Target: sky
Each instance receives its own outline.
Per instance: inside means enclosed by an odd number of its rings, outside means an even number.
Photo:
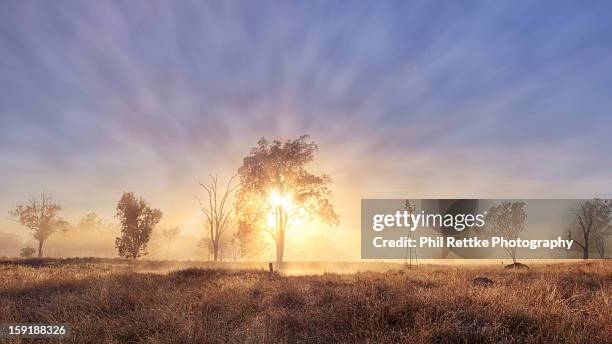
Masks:
[[[9,210],[32,194],[47,189],[64,207],[63,216],[74,222],[91,210],[112,221],[120,193],[131,190],[165,212],[161,226],[183,225],[185,236],[202,236],[201,214],[195,197],[204,193],[197,183],[213,173],[227,180],[260,137],[285,140],[309,133],[320,149],[311,170],[330,174],[334,181],[332,188],[341,223],[336,229],[315,223],[296,230],[286,255],[290,259],[354,259],[359,257],[359,206],[361,198],[584,198],[612,196],[612,96],[612,29],[610,1],[540,1],[534,2],[490,1],[141,1],[0,1],[0,231],[5,248],[30,237],[8,214]]]

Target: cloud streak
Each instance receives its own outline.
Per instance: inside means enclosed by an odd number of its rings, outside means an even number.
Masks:
[[[109,217],[122,190],[134,190],[165,208],[168,222],[181,222],[197,213],[197,205],[192,203],[198,180],[211,172],[232,173],[260,136],[285,139],[309,132],[322,148],[318,169],[332,173],[345,218],[353,218],[358,197],[408,196],[573,197],[609,196],[612,145],[609,140],[612,52],[609,4],[548,1],[530,4],[429,2],[346,3],[342,2],[243,2],[159,1],[57,2],[3,1],[0,5],[0,159],[3,163],[0,207],[4,209],[46,187],[77,216],[93,208]],[[353,221],[348,219],[346,229],[355,230]]]

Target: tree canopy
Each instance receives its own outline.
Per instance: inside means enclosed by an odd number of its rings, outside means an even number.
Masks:
[[[517,239],[520,233],[524,228],[524,224],[526,219],[525,202],[519,201],[513,202],[505,201],[499,205],[490,208],[487,213],[485,221],[488,231],[501,236],[507,239]],[[516,263],[516,247],[507,247],[506,250],[510,255],[514,263]]]
[[[152,231],[161,219],[163,213],[158,209],[151,208],[143,198],[138,198],[131,192],[125,192],[122,196],[118,203],[116,215],[120,221],[121,229],[121,236],[115,239],[115,245],[121,257],[136,259],[141,257],[147,254],[146,249],[151,236]]]
[[[270,142],[264,138],[259,140],[257,146],[253,148],[248,156],[244,158],[243,164],[238,171],[241,187],[237,194],[236,209],[239,219],[243,224],[242,228],[248,228],[267,231],[275,241],[277,250],[277,262],[282,263],[286,230],[293,220],[300,219],[312,220],[317,219],[330,225],[339,224],[339,219],[332,205],[330,185],[333,180],[326,174],[316,175],[305,169],[313,160],[318,147],[306,134],[296,139],[283,142],[276,140]]]
[[[15,209],[9,212],[10,215],[17,218],[19,222],[31,231],[33,236],[38,242],[38,256],[43,257],[43,244],[56,230],[60,229],[65,230],[69,226],[68,222],[61,218],[59,214],[63,207],[54,201],[50,195],[43,191],[39,196],[31,196],[30,201],[17,205]]]

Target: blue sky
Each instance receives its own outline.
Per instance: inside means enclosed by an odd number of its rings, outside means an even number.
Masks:
[[[168,225],[185,221],[197,228],[197,182],[211,172],[229,176],[260,137],[286,139],[309,133],[322,149],[315,169],[331,173],[344,225],[352,231],[360,197],[579,197],[612,196],[612,168],[610,132],[612,125],[612,45],[611,2],[599,1],[475,2],[437,1],[94,1],[4,1],[0,2],[0,165],[0,212],[44,188],[66,205],[67,216],[75,218],[92,209],[112,218],[115,203],[123,190],[133,190],[166,210]],[[0,220],[0,232],[21,230],[7,218]]]

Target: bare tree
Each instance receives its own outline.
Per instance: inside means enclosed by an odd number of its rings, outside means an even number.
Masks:
[[[162,234],[165,239],[167,243],[167,249],[166,260],[168,260],[170,246],[176,239],[182,228],[178,227],[174,227],[172,228],[167,228],[162,230]]]
[[[198,201],[205,218],[205,225],[207,228],[207,234],[213,249],[213,257],[214,261],[218,261],[221,238],[223,234],[227,231],[231,215],[233,211],[233,206],[227,201],[230,197],[239,186],[240,184],[232,185],[237,175],[234,175],[230,178],[224,191],[219,192],[218,183],[218,177],[210,175],[210,180],[209,184],[199,183],[206,190],[208,197],[208,203],[204,204],[199,198]]]
[[[601,259],[606,258],[606,242],[608,237],[612,235],[612,225],[608,225],[607,227],[601,228],[597,233],[596,231],[594,235],[593,236],[594,245]]]
[[[526,217],[525,209],[525,203],[521,201],[513,202],[506,201],[497,206],[491,207],[487,214],[485,219],[489,232],[499,235],[507,239],[517,239],[521,231],[523,230]],[[505,248],[511,257],[514,263],[516,263],[516,247],[507,247]]]
[[[38,242],[38,257],[43,257],[43,246],[45,241],[58,229],[66,230],[69,226],[68,222],[62,219],[58,214],[62,210],[62,206],[54,201],[50,195],[43,191],[38,197],[33,195],[28,202],[19,205],[13,210],[8,212],[11,216],[16,217],[18,221],[32,232],[33,236]]]
[[[413,267],[413,261],[414,259],[414,264],[418,265],[418,259],[417,255],[416,246],[413,250],[412,245],[406,248],[405,254],[404,265],[406,267]],[[404,206],[406,212],[411,215],[415,213],[416,209],[416,205],[411,203],[407,198],[405,201],[405,208]],[[413,232],[408,230],[408,235],[411,240],[413,237]],[[412,227],[412,221],[410,217],[410,224]]]
[[[572,232],[577,232],[581,236],[582,242],[578,241],[577,239],[573,239],[576,244],[583,249],[583,259],[588,259],[592,243],[602,258],[605,256],[605,243],[606,237],[611,233],[610,225],[612,221],[612,200],[595,199],[584,202],[580,202],[579,208],[575,210],[575,222],[568,232],[568,238],[572,240]]]

